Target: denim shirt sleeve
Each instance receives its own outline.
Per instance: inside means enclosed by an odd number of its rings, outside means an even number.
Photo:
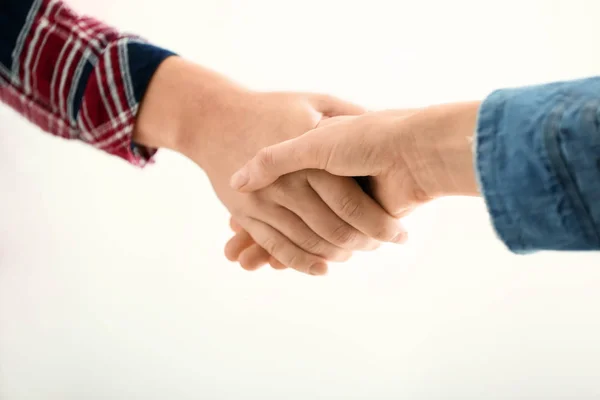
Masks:
[[[496,91],[483,102],[479,112],[476,145],[476,165],[480,187],[497,233],[510,250],[517,253],[527,253],[539,250],[600,250],[600,77]]]

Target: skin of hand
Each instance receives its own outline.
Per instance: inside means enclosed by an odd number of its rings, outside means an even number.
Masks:
[[[230,218],[230,227],[235,234],[227,243],[225,247],[225,253],[227,258],[231,261],[237,261],[243,269],[250,271],[254,271],[268,263],[273,269],[280,270],[288,268],[279,262],[260,246],[251,237],[234,218]],[[352,116],[340,116],[320,120],[318,127],[323,127],[346,119],[355,118]],[[400,243],[407,237],[404,235],[398,242]]]
[[[277,179],[268,188],[250,193],[239,193],[229,186],[229,177],[260,149],[298,136],[315,127],[322,118],[339,115],[357,115],[364,111],[359,107],[325,95],[294,93],[262,93],[250,91],[213,72],[177,57],[172,57],[163,62],[153,78],[141,106],[134,134],[134,142],[155,148],[162,147],[177,151],[191,159],[206,172],[218,197],[249,236],[280,263],[306,273],[321,275],[327,271],[326,260],[339,261],[347,260],[353,250],[376,248],[379,242],[371,238],[394,241],[403,231],[396,221],[373,200],[362,191],[355,181],[317,170],[296,172]],[[360,211],[353,208],[355,204],[360,204]]]
[[[337,122],[311,131],[300,137],[263,149],[231,178],[231,186],[245,193],[266,187],[282,175],[305,169],[321,169],[340,176],[370,176],[371,189],[375,198],[392,216],[403,217],[415,207],[438,197],[455,195],[470,196],[479,195],[473,164],[473,137],[475,133],[479,102],[470,102],[435,106],[420,110],[375,112],[349,118],[337,118]]]
[[[230,261],[237,261],[244,270],[251,271],[256,270],[268,263],[273,269],[280,270],[286,269],[288,267],[278,261],[252,239],[252,238],[232,217],[230,220],[230,228],[236,234],[228,242],[225,248],[226,255]]]

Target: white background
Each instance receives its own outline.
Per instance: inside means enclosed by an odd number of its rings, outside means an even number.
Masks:
[[[37,131],[4,106],[0,111],[0,400],[43,399],[600,399],[600,256],[595,254],[547,254],[523,257],[511,256],[495,238],[481,200],[455,199],[432,204],[407,221],[412,237],[405,247],[389,245],[375,253],[358,255],[346,265],[335,265],[327,278],[312,278],[288,271],[247,273],[224,259],[221,248],[228,237],[227,213],[214,196],[203,173],[189,161],[167,151],[160,154],[156,165],[141,171],[78,143],[68,143]],[[312,90],[332,93],[374,108],[413,106],[435,102],[481,98],[494,88],[593,75],[600,69],[599,1],[469,1],[167,0],[71,0],[78,10],[98,16],[125,30],[135,32],[256,89]]]

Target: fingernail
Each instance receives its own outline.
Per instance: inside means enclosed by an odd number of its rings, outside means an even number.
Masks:
[[[230,181],[230,185],[233,189],[238,190],[245,186],[248,182],[249,181],[249,177],[247,172],[244,168],[234,174],[231,179]]]
[[[390,240],[394,243],[400,244],[404,243],[407,239],[407,233],[405,232],[400,232]]]
[[[309,272],[310,275],[317,276],[324,275],[327,271],[327,265],[321,262],[317,262],[310,267]]]

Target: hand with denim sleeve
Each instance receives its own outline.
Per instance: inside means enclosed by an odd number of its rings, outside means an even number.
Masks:
[[[340,175],[364,175],[370,177],[376,198],[392,215],[401,216],[414,207],[436,197],[454,195],[483,195],[496,233],[509,249],[516,253],[527,253],[541,250],[600,250],[600,77],[494,91],[483,102],[444,105],[428,108],[394,119],[366,115],[323,129],[317,129],[304,136],[261,150],[250,162],[233,176],[231,185],[239,190],[249,192],[268,185],[279,175],[306,168],[318,168]]]
[[[352,117],[345,116],[328,119],[304,135],[261,150],[258,155],[232,177],[231,186],[246,193],[267,186],[272,182],[293,171],[320,169],[340,176],[369,177],[368,192],[392,215],[398,218],[406,215],[416,207],[434,198],[450,195],[478,195],[473,168],[472,140],[478,103],[459,104],[440,106],[419,110],[393,110],[374,112]],[[280,265],[259,248],[236,222],[231,221],[235,236],[228,242],[227,253],[229,258],[240,262],[245,268],[255,269],[267,263],[277,269],[282,269]],[[407,239],[405,231],[401,240]]]
[[[392,215],[399,217],[406,215],[412,208],[437,197],[452,195],[477,195],[477,188],[473,165],[472,140],[474,134],[478,103],[463,103],[425,108],[421,110],[376,112],[350,118],[337,118],[336,122],[313,130],[299,137],[263,149],[231,178],[231,186],[242,192],[250,192],[268,186],[282,175],[306,169],[320,169],[341,176],[361,176],[370,178],[370,190],[377,201]]]

